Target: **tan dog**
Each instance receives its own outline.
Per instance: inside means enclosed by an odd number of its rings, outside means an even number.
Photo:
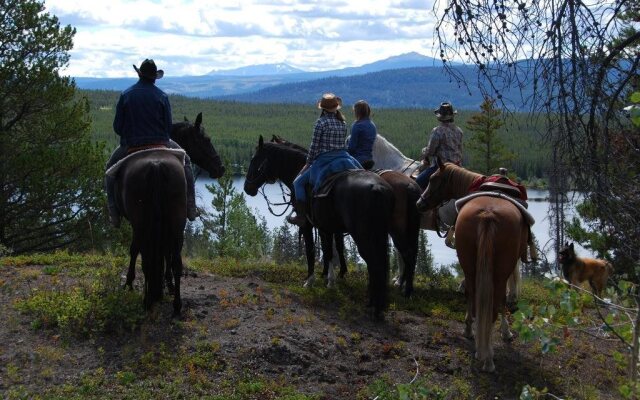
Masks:
[[[595,293],[599,298],[606,285],[609,275],[613,273],[613,267],[608,261],[604,260],[588,258],[581,258],[576,256],[573,243],[565,243],[565,247],[559,251],[558,261],[562,266],[563,276],[573,285],[580,285],[583,281],[588,281],[594,293]]]

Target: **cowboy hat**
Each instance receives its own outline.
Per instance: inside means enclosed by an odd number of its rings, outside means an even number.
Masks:
[[[139,77],[148,79],[153,80],[162,78],[164,74],[164,70],[158,70],[153,59],[145,59],[141,64],[140,69],[134,65],[133,66]]]
[[[341,98],[332,93],[327,93],[322,96],[322,99],[318,101],[317,106],[320,110],[321,109],[325,110],[329,112],[334,112],[341,108],[342,102]]]
[[[435,109],[434,112],[438,120],[443,121],[448,121],[453,120],[454,116],[457,112],[453,107],[451,103],[447,102],[442,102],[438,109]]]

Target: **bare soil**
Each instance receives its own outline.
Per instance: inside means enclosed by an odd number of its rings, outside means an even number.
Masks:
[[[428,314],[392,306],[383,322],[373,322],[361,306],[345,307],[337,301],[309,301],[305,294],[261,280],[260,276],[228,277],[204,272],[192,273],[183,280],[183,316],[178,320],[171,318],[171,295],[157,306],[134,332],[107,333],[88,337],[61,337],[57,330],[33,329],[31,317],[18,312],[13,303],[35,289],[59,284],[61,279],[71,286],[75,278],[63,274],[54,276],[41,273],[43,266],[0,266],[0,398],[14,397],[18,386],[23,393],[43,395],[64,385],[81,386],[98,371],[104,378],[101,385],[115,385],[123,371],[132,371],[138,379],[151,376],[163,378],[163,369],[174,371],[165,361],[181,362],[174,356],[195,357],[203,343],[215,344],[215,357],[206,360],[207,368],[194,361],[192,370],[186,367],[185,376],[199,378],[189,382],[202,385],[197,397],[230,392],[235,380],[254,378],[292,387],[299,393],[323,399],[375,398],[374,382],[387,382],[387,387],[414,382],[452,399],[516,399],[526,384],[548,391],[561,398],[619,399],[616,389],[624,375],[612,359],[613,351],[622,351],[618,342],[576,332],[553,354],[542,355],[537,344],[524,344],[517,339],[510,343],[501,342],[496,324],[494,339],[496,373],[483,373],[473,358],[473,343],[462,336],[463,324],[435,308]],[[442,296],[458,298],[459,312],[463,310],[462,294],[443,291]],[[415,297],[425,296],[429,289],[418,287]],[[335,293],[351,290],[347,284],[341,283]],[[138,276],[135,290],[140,290],[141,280]],[[173,394],[165,393],[164,397],[173,398]]]

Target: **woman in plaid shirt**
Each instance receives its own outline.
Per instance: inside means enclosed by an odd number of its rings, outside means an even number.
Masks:
[[[308,154],[306,163],[294,181],[294,190],[296,215],[287,217],[288,222],[301,226],[306,223],[306,184],[311,184],[314,192],[319,188],[326,177],[341,171],[349,169],[362,169],[361,164],[347,152],[345,144],[347,129],[345,118],[339,110],[343,101],[333,93],[326,93],[318,103],[318,108],[322,110],[321,114],[315,124],[311,143]]]
[[[438,156],[443,162],[451,162],[461,166],[463,150],[463,132],[454,122],[454,116],[457,112],[449,102],[443,102],[438,109],[434,110],[436,117],[441,124],[433,129],[427,146],[422,151],[422,164],[419,168],[423,171],[417,176],[416,181],[422,189],[425,189],[429,182],[430,176],[436,171],[438,167],[435,160]],[[429,159],[435,161],[429,166]]]

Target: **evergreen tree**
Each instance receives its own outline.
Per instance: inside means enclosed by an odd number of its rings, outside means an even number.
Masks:
[[[238,193],[233,186],[233,178],[230,174],[226,174],[218,179],[218,185],[206,185],[206,187],[213,195],[212,205],[214,212],[205,214],[202,218],[203,230],[212,241],[213,252],[215,256],[226,256],[244,259],[261,257],[268,253],[270,239],[268,229],[264,218],[259,222],[247,205],[243,193]],[[231,169],[226,165],[227,170]]]
[[[274,231],[273,236],[273,243],[272,258],[278,263],[284,263],[294,261],[298,259],[297,244],[297,240],[293,233],[289,230],[289,224],[285,223]]]
[[[71,26],[61,27],[57,17],[45,12],[44,3],[33,0],[2,1],[0,32],[0,195],[0,244],[15,253],[46,251],[69,246],[84,248],[94,245],[100,240],[99,218],[104,201],[102,186],[104,158],[102,146],[91,143],[88,103],[77,95],[74,83],[70,78],[59,76],[59,70],[67,65],[75,31]]]
[[[472,152],[472,168],[486,175],[494,174],[498,172],[498,168],[503,167],[511,168],[510,162],[515,159],[515,155],[506,149],[498,135],[498,131],[504,124],[501,115],[501,111],[495,107],[495,100],[486,97],[480,107],[482,111],[471,116],[467,122],[466,126],[468,130],[474,133],[469,142],[469,147]]]
[[[416,272],[428,276],[433,276],[434,272],[433,261],[434,261],[433,256],[431,252],[426,233],[424,230],[420,230],[419,234],[417,259],[416,260]]]

